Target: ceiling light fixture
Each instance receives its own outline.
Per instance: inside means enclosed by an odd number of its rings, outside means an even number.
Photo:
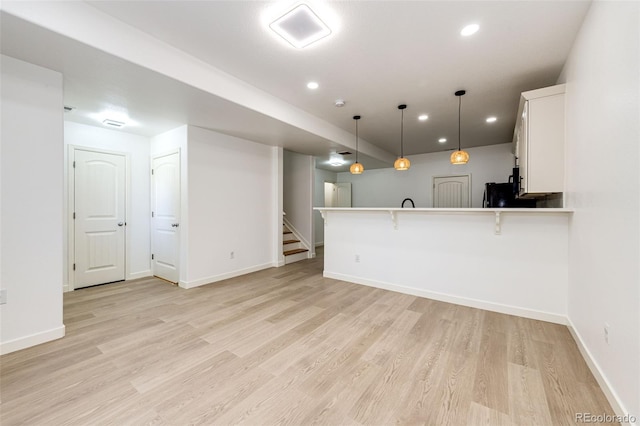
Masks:
[[[440,143],[444,143],[448,140],[445,138],[441,138],[437,141]]]
[[[312,81],[307,83],[307,88],[314,90],[318,88],[319,86],[320,85],[316,82]]]
[[[124,126],[126,124],[123,122],[110,119],[105,119],[104,121],[103,119],[103,124],[109,126],[109,127],[120,128]]]
[[[462,29],[460,33],[463,36],[469,36],[475,34],[479,29],[479,25],[477,24],[469,24]]]
[[[269,24],[269,27],[277,34],[293,46],[297,48],[303,48],[308,46],[331,34],[331,30],[307,4],[299,4]]]
[[[329,164],[335,167],[337,167],[342,166],[345,162],[342,156],[336,153],[331,153],[330,158]]]
[[[400,157],[396,160],[394,164],[394,168],[399,171],[404,171],[410,169],[410,161],[406,158],[404,158],[403,151],[403,124],[404,110],[408,105],[402,104],[397,107],[401,110],[401,153]]]
[[[364,170],[364,166],[360,163],[358,161],[358,121],[361,117],[362,116],[357,115],[353,117],[356,125],[356,158],[354,163],[350,166],[350,170],[351,174],[362,174]]]
[[[422,121],[426,121],[429,118],[427,114],[423,114],[418,116],[418,120]]]
[[[458,132],[458,139],[459,143],[458,150],[452,153],[450,158],[451,164],[457,165],[466,164],[469,159],[469,154],[465,151],[461,150],[461,97],[467,92],[464,90],[460,90],[455,92],[455,96],[457,96],[459,100],[459,109]]]
[[[497,121],[497,117],[493,116],[489,117],[486,120],[487,123],[493,123]]]

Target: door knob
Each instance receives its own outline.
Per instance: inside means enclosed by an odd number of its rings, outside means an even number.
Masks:
[[[125,224],[122,222],[118,222],[118,224],[117,225],[121,227],[122,226]]]

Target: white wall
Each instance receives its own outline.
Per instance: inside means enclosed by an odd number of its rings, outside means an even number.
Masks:
[[[490,146],[466,149],[470,155],[469,163],[465,165],[452,165],[449,160],[451,152],[442,152],[409,156],[411,167],[408,171],[397,171],[392,168],[366,170],[362,175],[353,175],[348,172],[338,173],[338,182],[352,182],[352,207],[400,207],[403,199],[412,198],[417,207],[433,207],[432,196],[433,177],[438,176],[471,174],[472,198],[472,207],[482,207],[484,184],[488,182],[506,182],[511,174],[514,162],[514,157],[511,151],[511,144],[500,144]]]
[[[397,230],[388,211],[328,211],[325,232],[324,276],[484,309],[565,324],[567,308],[568,213],[512,212],[502,213],[502,235],[495,235],[495,215],[488,209],[477,212],[423,212],[407,209],[397,212]]]
[[[2,87],[1,98],[1,188],[2,210],[0,223],[1,247],[0,287],[7,291],[7,304],[0,305],[0,353],[7,353],[64,336],[63,313],[63,150],[63,105],[62,74],[8,57],[1,56]]]
[[[325,192],[324,183],[326,182],[337,183],[337,173],[317,168],[314,171],[314,176],[313,207],[325,207]],[[313,211],[313,222],[314,230],[315,246],[324,245],[324,223],[319,211]]]
[[[279,254],[274,252],[273,229],[280,220],[276,215],[282,206],[273,207],[277,197],[278,188],[274,188],[274,165],[273,157],[278,155],[278,149],[196,127],[188,126],[188,254],[185,281],[180,283],[183,287],[192,287],[228,278],[273,266],[278,262]]]
[[[315,252],[313,229],[313,217],[312,213],[314,182],[313,174],[315,169],[313,157],[284,150],[283,161],[284,165],[283,170],[283,201],[286,218],[293,226],[303,241],[305,245],[310,247],[312,254]]]
[[[566,205],[576,211],[570,225],[569,290],[569,318],[588,357],[600,372],[606,382],[603,388],[612,390],[623,412],[640,417],[640,177],[639,167],[640,125],[639,95],[640,91],[640,2],[594,2],[573,47],[560,82],[567,82],[566,99],[567,180]],[[604,323],[610,325],[609,344],[604,341]]]
[[[69,155],[68,145],[123,153],[128,155],[129,161],[129,174],[127,178],[130,190],[127,196],[127,222],[126,279],[134,279],[151,275],[150,254],[150,171],[149,163],[150,147],[150,140],[144,137],[125,132],[108,129],[65,121],[64,126],[65,156]],[[66,258],[70,255],[67,249],[69,233],[65,233],[65,265],[69,264]],[[69,271],[65,267],[65,285],[69,283],[68,276]],[[65,218],[69,217],[68,207],[64,209]],[[65,186],[68,190],[68,178],[65,172]],[[65,161],[67,172],[71,172],[68,166],[68,161]]]

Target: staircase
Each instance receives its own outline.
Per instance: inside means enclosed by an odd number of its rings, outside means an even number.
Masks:
[[[285,259],[285,264],[288,264],[303,260],[308,258],[308,249],[304,248],[304,247],[300,240],[296,238],[292,231],[283,223],[283,252]]]

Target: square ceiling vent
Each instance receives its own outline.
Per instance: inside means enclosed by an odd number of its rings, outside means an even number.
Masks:
[[[295,7],[271,23],[269,27],[293,46],[297,48],[304,48],[321,39],[326,37],[331,34],[331,30],[313,11],[307,4],[300,4]]]

